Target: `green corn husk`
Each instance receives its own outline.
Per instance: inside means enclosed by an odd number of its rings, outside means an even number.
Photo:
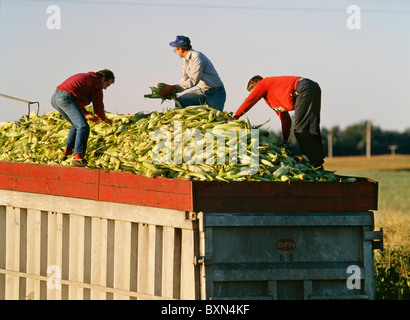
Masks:
[[[182,107],[180,103],[177,98],[176,91],[175,91],[171,93],[167,96],[165,97],[160,94],[160,90],[162,90],[166,85],[163,83],[158,82],[155,87],[150,87],[152,93],[150,94],[145,94],[144,97],[147,98],[160,98],[161,100],[161,104],[166,100],[174,100],[174,101],[178,107]]]
[[[282,145],[272,134],[265,136],[261,130],[251,126],[249,121],[233,120],[230,112],[223,112],[207,107],[200,107],[175,108],[159,112],[118,115],[107,112],[107,118],[113,121],[111,126],[103,122],[96,124],[90,123],[90,133],[85,156],[91,169],[102,169],[143,174],[149,177],[163,176],[161,177],[213,181],[282,181],[286,182],[299,181],[343,181],[334,172],[319,170],[313,167],[305,156],[300,158],[293,155],[291,150]],[[52,112],[39,117],[34,112],[15,122],[0,122],[0,161],[9,161],[70,166],[72,158],[60,162],[61,156],[65,148],[65,143],[70,125],[58,112]],[[212,130],[216,137],[222,137],[222,145],[213,145],[214,154],[203,154],[203,161],[191,163],[178,158],[178,154],[194,154],[195,145],[207,146],[204,138],[207,130]],[[246,171],[253,151],[252,147],[256,142],[251,135],[251,129],[259,130],[258,165],[258,172]],[[171,137],[171,148],[167,149],[161,139],[154,140],[154,133],[165,132]],[[237,161],[230,164],[229,149],[231,145],[242,147],[247,153],[231,156]],[[242,134],[243,140],[236,140],[232,137],[222,136],[226,132]],[[155,154],[166,159],[165,155],[170,155],[168,162],[156,163],[153,159]],[[184,138],[177,142],[175,130],[181,130]],[[187,133],[200,133],[200,137],[191,136]],[[178,153],[175,146],[180,146],[183,152]],[[352,182],[355,180],[344,178],[343,182]],[[218,156],[225,162],[218,162]]]

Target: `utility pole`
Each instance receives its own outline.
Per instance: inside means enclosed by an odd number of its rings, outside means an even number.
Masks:
[[[366,157],[369,158],[371,157],[371,125],[370,121],[367,121],[366,126]]]
[[[329,131],[327,138],[328,144],[328,158],[332,158],[333,156],[333,152],[332,139],[332,135]]]

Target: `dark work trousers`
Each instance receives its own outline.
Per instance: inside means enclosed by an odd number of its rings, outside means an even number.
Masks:
[[[294,93],[295,101],[294,112],[295,110],[294,121],[294,132],[302,154],[306,156],[315,167],[321,166],[324,162],[325,153],[324,153],[320,129],[321,94],[321,89],[317,83],[309,79],[304,78],[299,81]]]

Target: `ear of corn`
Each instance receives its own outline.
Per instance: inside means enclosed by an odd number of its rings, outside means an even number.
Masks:
[[[174,100],[174,101],[178,107],[182,107],[177,98],[176,91],[176,90],[171,93],[167,96],[166,97],[161,95],[160,92],[162,89],[166,87],[167,86],[163,83],[158,82],[154,88],[154,86],[150,87],[151,91],[151,94],[145,94],[144,97],[147,98],[160,98],[161,100],[161,104],[166,100]]]
[[[294,181],[334,181],[353,182],[354,178],[340,178],[332,172],[321,170],[316,170],[305,156],[295,157],[290,150],[282,146],[277,138],[270,134],[269,136],[259,135],[259,141],[255,141],[251,134],[252,127],[248,121],[232,120],[231,113],[218,111],[213,108],[201,107],[175,108],[159,112],[118,115],[107,112],[107,117],[113,121],[112,126],[103,122],[96,124],[91,123],[86,156],[89,168],[95,168],[144,174],[150,177],[162,176],[168,178],[176,178],[213,181],[282,181],[290,183]],[[59,159],[64,149],[70,124],[55,111],[41,116],[32,114],[14,122],[0,122],[0,161],[27,162],[56,165],[71,165],[71,157],[61,163]],[[258,172],[253,172],[249,166],[253,156],[258,156]],[[153,133],[168,132],[160,139],[154,139]],[[168,160],[154,162],[153,154]],[[190,156],[196,161],[187,162],[183,160]],[[237,147],[246,153],[236,153]],[[257,153],[251,146],[258,145]],[[205,148],[210,142],[210,149]],[[183,134],[184,138],[176,134]]]

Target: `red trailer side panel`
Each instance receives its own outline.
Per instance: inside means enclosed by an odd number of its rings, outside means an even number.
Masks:
[[[26,163],[0,162],[0,189],[20,191],[122,203],[173,209],[187,211],[225,213],[233,212],[244,213],[337,212],[362,212],[370,210],[377,210],[378,183],[367,178],[357,178],[357,182],[248,182],[194,181],[178,179],[169,179],[160,177],[150,178],[140,175],[123,172],[112,172],[104,170],[44,165]]]
[[[54,195],[90,199],[97,199],[98,193],[98,172],[81,168],[72,168],[60,166],[49,166],[27,163],[0,162],[0,188],[10,190]]]
[[[160,177],[150,178],[140,175],[121,172],[113,172],[100,170],[99,200],[157,207],[189,211],[193,211],[192,186],[191,181],[178,179],[168,179]]]

